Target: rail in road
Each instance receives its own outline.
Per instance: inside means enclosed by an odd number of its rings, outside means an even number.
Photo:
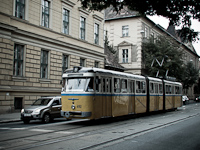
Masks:
[[[193,111],[186,108],[189,106],[184,106],[178,109],[178,111],[172,111],[164,113],[156,113],[152,115],[146,115],[137,117],[133,116],[116,118],[112,120],[108,119],[102,119],[94,121],[74,122],[66,122],[59,124],[54,124],[44,125],[36,127],[36,126],[28,128],[4,128],[0,128],[1,135],[0,142],[0,149],[35,149],[40,148],[42,149],[56,144],[57,146],[64,143],[68,146],[71,145],[70,149],[97,149],[102,147],[122,140],[140,135],[167,126],[183,121],[192,117],[199,116],[199,106],[194,106]],[[82,141],[79,139],[84,139],[84,142],[75,145],[76,141]]]

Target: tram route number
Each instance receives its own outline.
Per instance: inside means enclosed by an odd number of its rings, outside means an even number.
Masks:
[[[82,105],[77,105],[77,108],[82,108]]]

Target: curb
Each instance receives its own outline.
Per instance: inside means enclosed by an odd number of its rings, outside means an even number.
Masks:
[[[0,123],[5,123],[14,122],[18,122],[23,120],[17,119],[13,119],[11,120],[4,120],[0,121]]]

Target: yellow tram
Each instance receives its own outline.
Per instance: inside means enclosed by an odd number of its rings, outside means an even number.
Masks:
[[[74,118],[95,119],[120,116],[131,114],[145,113],[153,111],[172,109],[182,106],[181,94],[182,88],[181,83],[158,79],[157,78],[147,77],[120,72],[96,68],[74,67],[73,69],[69,69],[62,75],[63,81],[63,85],[61,94],[62,98],[62,106],[61,115],[67,118]]]

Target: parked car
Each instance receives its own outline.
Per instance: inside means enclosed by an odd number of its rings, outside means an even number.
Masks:
[[[188,103],[189,99],[186,95],[183,95],[182,98],[183,104],[184,104]]]
[[[60,114],[61,108],[61,97],[59,96],[55,96],[57,97],[42,97],[36,100],[31,106],[21,110],[21,120],[26,124],[30,122],[30,120],[41,120],[45,123],[48,123],[54,119],[54,118],[61,117],[61,112]]]
[[[199,102],[200,100],[200,96],[199,96],[198,97],[197,96],[195,100],[197,101],[195,102]]]

